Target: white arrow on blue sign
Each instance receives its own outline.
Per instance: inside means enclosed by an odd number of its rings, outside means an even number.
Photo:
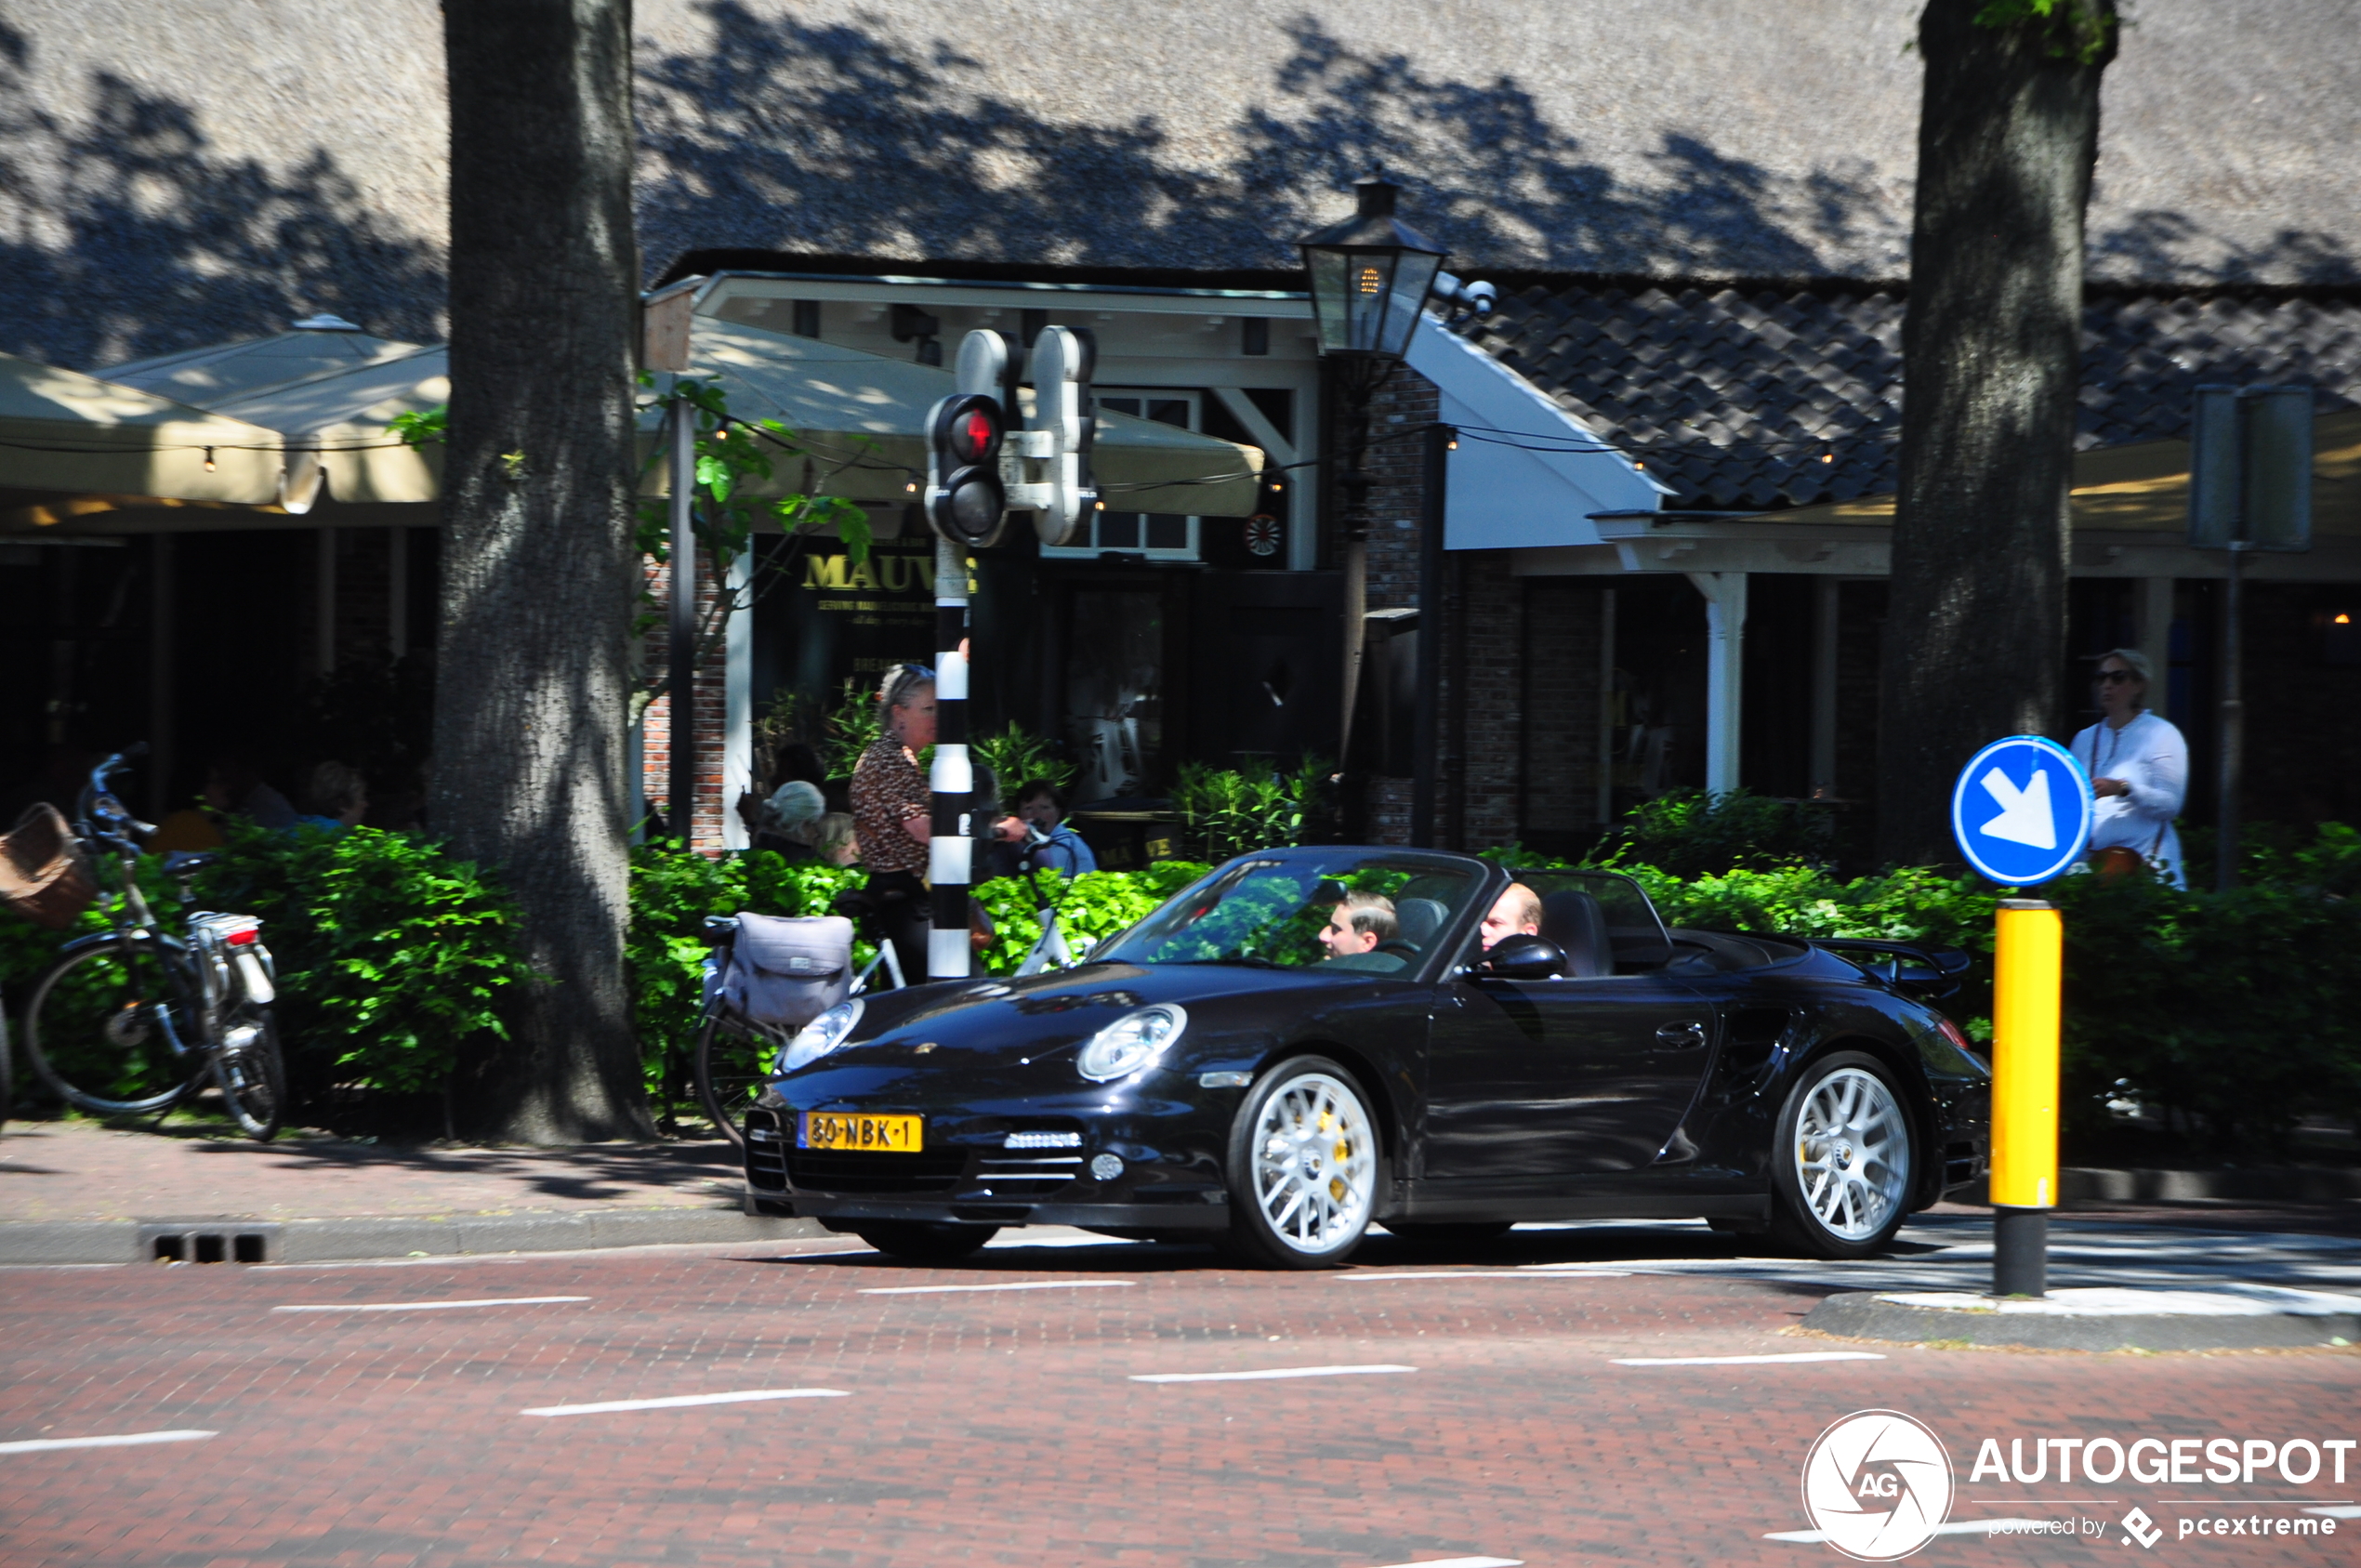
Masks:
[[[1978,873],[1999,884],[2022,887],[2043,883],[2065,872],[2082,855],[2091,832],[2093,802],[2089,779],[2068,750],[2043,737],[2021,735],[1992,743],[1976,753],[1960,773],[1952,795],[1951,815],[1955,837],[1964,857]]]

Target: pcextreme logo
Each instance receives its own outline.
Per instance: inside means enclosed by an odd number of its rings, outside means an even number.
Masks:
[[[2119,1518],[1996,1516],[1951,1523],[1956,1484],[1947,1450],[1931,1427],[1902,1412],[1874,1408],[1847,1415],[1823,1430],[1806,1453],[1801,1496],[1814,1531],[1771,1538],[1823,1542],[1858,1561],[1891,1561],[1911,1555],[1940,1533],[2116,1538],[2124,1546],[2151,1550],[2169,1536],[2318,1536],[2337,1534],[2339,1520],[2361,1517],[2361,1505],[2317,1497],[2236,1499],[2159,1522],[2136,1504]],[[2133,1437],[2011,1438],[2005,1461],[1999,1439],[1983,1438],[1970,1479],[1972,1486],[2038,1485],[2050,1480],[2052,1458],[2059,1482],[2104,1485],[2123,1479],[2152,1485],[2251,1485],[2267,1476],[2297,1486],[2346,1483],[2346,1456],[2361,1444],[2352,1440]],[[2049,1499],[2028,1495],[2016,1507],[2045,1509],[2095,1498]],[[2172,1496],[2160,1502],[2185,1506],[2196,1499]],[[1979,1496],[1986,1507],[2001,1500]]]
[[[1823,1430],[1807,1455],[1801,1482],[1805,1510],[1828,1544],[1847,1556],[1865,1561],[1887,1561],[1906,1557],[1926,1544],[1948,1518],[1954,1496],[1954,1478],[1947,1453],[1932,1430],[1911,1416],[1890,1410],[1866,1410],[1845,1416]]]

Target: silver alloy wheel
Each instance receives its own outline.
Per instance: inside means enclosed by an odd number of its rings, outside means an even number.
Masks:
[[[1828,1233],[1846,1241],[1860,1241],[1879,1233],[1903,1201],[1910,1166],[1910,1133],[1906,1118],[1888,1086],[1872,1072],[1845,1066],[1814,1084],[1795,1119],[1794,1153],[1799,1189],[1814,1219]]]
[[[1267,1099],[1256,1121],[1251,1166],[1254,1198],[1274,1238],[1296,1253],[1314,1257],[1338,1250],[1356,1241],[1365,1228],[1374,1197],[1378,1159],[1376,1132],[1355,1090],[1331,1074],[1314,1072],[1288,1080]]]

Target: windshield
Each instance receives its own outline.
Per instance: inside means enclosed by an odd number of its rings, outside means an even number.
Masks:
[[[1093,957],[1143,965],[1219,964],[1287,968],[1318,967],[1384,974],[1414,968],[1475,897],[1484,880],[1481,870],[1371,855],[1313,854],[1243,858],[1178,895],[1117,940],[1094,951]]]

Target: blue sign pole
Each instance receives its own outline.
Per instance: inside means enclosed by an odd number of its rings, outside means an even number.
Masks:
[[[2047,1215],[2056,1201],[2056,1129],[2060,1078],[2058,1058],[2063,935],[2056,909],[2041,899],[2003,899],[1996,921],[1990,1197],[1994,1206],[1994,1295],[2039,1297],[2046,1292]],[[2088,844],[2094,808],[2090,780],[2069,751],[2040,736],[2015,736],[1985,746],[1971,759],[1956,782],[1950,805],[1955,837],[1971,866],[1995,882],[2024,889],[2051,880],[2077,863]]]

